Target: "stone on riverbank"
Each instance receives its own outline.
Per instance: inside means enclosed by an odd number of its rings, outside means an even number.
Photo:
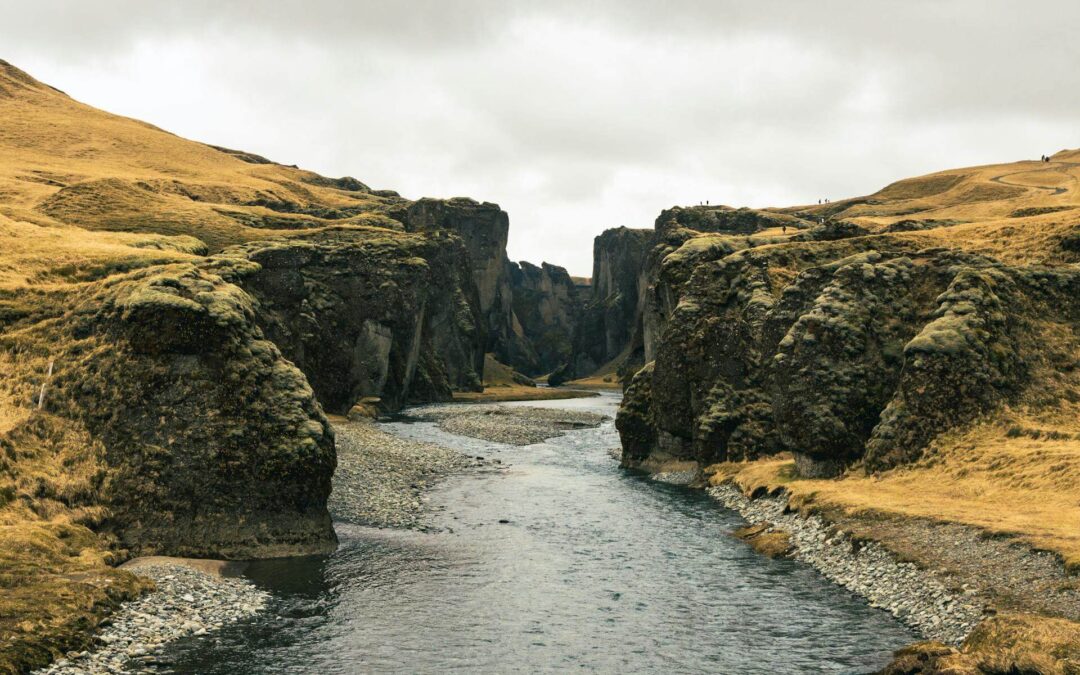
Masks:
[[[48,667],[34,671],[35,675],[91,675],[148,670],[153,671],[159,662],[159,652],[165,644],[184,637],[205,635],[228,624],[248,618],[263,610],[271,596],[245,580],[223,577],[196,569],[186,564],[152,559],[127,566],[128,570],[153,580],[156,590],[135,601],[127,603],[111,617],[106,628],[95,637],[96,648],[71,653]]]
[[[445,431],[460,435],[513,445],[529,445],[562,435],[565,430],[595,427],[610,418],[591,412],[529,407],[487,406],[455,406],[451,407],[427,407],[414,409],[411,413],[421,419],[434,422]]]
[[[408,440],[382,430],[369,422],[349,422],[336,424],[338,465],[328,506],[335,520],[378,527],[399,527],[412,528],[421,526],[425,491],[432,483],[448,474],[469,468],[486,465],[455,450],[439,445]]]

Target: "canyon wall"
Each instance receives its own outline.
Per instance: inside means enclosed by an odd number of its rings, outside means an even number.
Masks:
[[[421,236],[345,229],[300,236],[281,241],[256,242],[228,249],[214,259],[213,267],[249,292],[257,302],[256,318],[266,334],[305,374],[324,408],[343,415],[358,401],[378,399],[378,406],[392,411],[410,402],[447,401],[454,390],[480,390],[486,337],[484,317],[463,241],[447,231]]]
[[[511,264],[510,270],[514,317],[536,356],[535,364],[510,363],[526,375],[537,375],[551,373],[565,367],[573,358],[573,337],[582,316],[582,304],[577,286],[564,268],[546,263],[539,266],[523,261],[517,264]]]
[[[484,319],[486,333],[484,349],[500,361],[529,376],[545,375],[566,365],[571,359],[573,335],[578,322],[581,302],[577,288],[563,268],[544,263],[538,267],[528,262],[512,263],[506,253],[509,228],[509,216],[496,205],[459,197],[446,200],[425,198],[390,210],[389,215],[402,223],[408,232],[429,233],[453,233],[463,240],[478,293],[480,312]]]
[[[692,460],[702,464],[750,459],[786,451],[794,454],[800,476],[832,477],[858,461],[873,472],[917,460],[938,435],[1020,400],[1036,400],[1055,388],[1044,354],[1068,352],[1060,333],[1080,316],[1080,274],[1075,268],[1006,264],[984,255],[928,246],[916,236],[868,233],[865,228],[801,218],[793,224],[790,214],[760,216],[724,209],[721,220],[700,208],[666,210],[657,221],[657,242],[645,264],[648,280],[643,319],[647,365],[633,377],[618,417],[625,466],[658,465],[670,460]],[[778,221],[795,234],[789,237],[774,231]]]
[[[41,516],[68,512],[72,523],[88,526],[127,553],[242,558],[315,553],[333,550],[336,540],[325,506],[335,465],[334,435],[305,377],[259,329],[252,297],[218,275],[188,263],[152,268],[67,289],[55,289],[45,298],[19,294],[22,310],[5,314],[0,340],[9,377],[2,392],[5,399],[22,402],[40,400],[42,380],[48,383],[43,406],[0,435],[11,454],[0,465],[0,483],[11,480],[5,505],[29,504]]]
[[[642,320],[647,282],[645,264],[655,239],[653,230],[620,228],[606,230],[594,239],[593,252],[593,273],[590,298],[584,304],[579,326],[574,336],[573,374],[579,377],[591,375],[601,369],[620,370],[635,370],[644,363],[644,328]]]

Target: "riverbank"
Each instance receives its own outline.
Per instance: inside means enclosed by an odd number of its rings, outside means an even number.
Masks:
[[[458,407],[432,406],[411,409],[408,414],[418,419],[435,422],[439,428],[450,433],[490,441],[520,446],[529,445],[562,435],[567,430],[597,427],[611,417],[591,412],[551,408],[520,406],[496,406]]]
[[[765,524],[764,531],[786,536],[792,555],[811,564],[827,577],[867,599],[871,604],[887,609],[929,641],[900,650],[888,673],[990,672],[1080,673],[1080,583],[1060,552],[1041,550],[1031,545],[1033,537],[1048,538],[1052,529],[1006,533],[952,520],[947,509],[933,516],[890,508],[909,503],[937,504],[934,484],[928,480],[903,501],[890,499],[889,481],[908,481],[923,468],[878,478],[847,477],[834,481],[796,480],[784,458],[706,467],[712,495],[753,523]],[[1039,505],[1017,504],[1011,509],[998,509],[982,515],[1004,522],[1015,520],[1016,512]]]
[[[558,400],[598,396],[597,392],[581,389],[540,386],[527,386],[516,385],[512,386],[488,386],[481,392],[454,392],[453,397],[454,402],[467,403],[489,403],[523,401]]]
[[[709,494],[750,522],[768,524],[770,531],[783,533],[790,543],[790,557],[809,564],[825,577],[864,598],[874,607],[887,610],[922,637],[948,644],[959,644],[983,617],[983,606],[974,588],[953,590],[950,582],[930,570],[920,568],[913,563],[898,560],[878,543],[859,540],[815,515],[804,516],[788,510],[787,500],[781,496],[750,499],[730,483],[708,488]]]
[[[214,640],[186,641],[168,654],[176,671],[220,675],[241,672],[442,672],[448,665],[467,672],[533,672],[555,668],[599,672],[736,672],[740,673],[871,672],[887,663],[892,650],[913,639],[897,622],[804,568],[784,561],[764,561],[723,533],[737,526],[740,519],[703,493],[654,485],[621,471],[607,453],[619,440],[611,422],[562,430],[551,424],[550,411],[533,412],[534,405],[563,406],[556,419],[590,423],[614,413],[617,396],[549,404],[506,404],[507,415],[490,415],[483,423],[501,430],[543,415],[554,438],[524,448],[449,432],[418,408],[377,429],[418,443],[450,447],[463,454],[501,460],[509,468],[491,474],[465,469],[428,484],[420,528],[375,530],[339,524],[340,549],[326,559],[256,562],[248,573],[275,590],[275,610]],[[484,407],[445,405],[446,416],[477,416]],[[368,433],[365,442],[378,446],[384,437]],[[580,411],[600,414],[582,419]]]
[[[364,421],[351,422],[343,420],[335,422],[338,462],[328,507],[334,520],[376,527],[421,528],[425,499],[424,493],[435,482],[451,473],[467,470],[498,470],[499,463],[469,456],[441,445],[412,441],[382,430],[373,423]]]
[[[214,565],[214,561],[184,561],[176,559],[149,558],[124,564],[126,570],[153,581],[155,590],[134,601],[125,604],[101,624],[105,628],[94,637],[94,649],[72,652],[49,666],[35,671],[35,675],[95,675],[154,672],[162,647],[183,637],[205,635],[232,623],[251,617],[266,608],[270,595],[246,580],[221,576],[220,572],[228,571],[228,563]]]

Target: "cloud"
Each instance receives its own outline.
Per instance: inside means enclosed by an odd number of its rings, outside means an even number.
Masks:
[[[590,273],[592,237],[609,226],[649,227],[660,209],[676,203],[791,204],[867,193],[894,179],[949,167],[1029,157],[1079,144],[1080,43],[1071,36],[1080,8],[1072,2],[1020,3],[991,0],[880,2],[737,2],[592,0],[575,2],[467,1],[358,2],[294,1],[87,2],[48,0],[7,8],[0,31],[1,56],[87,103],[156,124],[186,137],[245,149],[332,175],[348,174],[413,197],[467,195],[500,203],[511,213],[511,257],[564,264],[574,273]]]

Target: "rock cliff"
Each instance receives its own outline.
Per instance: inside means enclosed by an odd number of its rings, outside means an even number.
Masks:
[[[448,231],[423,236],[342,228],[282,240],[255,242],[225,250],[210,265],[249,292],[257,302],[256,318],[266,335],[304,372],[322,405],[342,415],[361,399],[379,399],[380,408],[395,410],[407,403],[449,400],[454,390],[478,390],[481,382],[486,334],[480,303],[463,242]]]
[[[647,283],[643,313],[643,349],[649,364],[634,376],[616,422],[623,440],[623,463],[634,467],[647,460],[693,460],[702,465],[784,452],[793,452],[800,476],[833,477],[856,462],[875,472],[918,460],[941,434],[1013,405],[1054,414],[1062,391],[1072,398],[1080,393],[1061,385],[1048,361],[1069,361],[1076,345],[1069,328],[1080,314],[1077,268],[1053,260],[1008,262],[958,246],[941,246],[923,231],[891,226],[906,208],[890,219],[849,221],[829,212],[818,218],[813,208],[781,213],[693,208],[666,210],[657,221],[657,240],[645,264]],[[853,201],[845,207],[857,211],[870,202],[892,205],[880,198]]]
[[[48,497],[95,515],[85,522],[131,553],[244,558],[332,551],[336,541],[325,507],[335,462],[333,433],[304,376],[258,328],[253,301],[240,288],[189,263],[144,270],[77,288],[34,304],[34,310],[7,319],[2,342],[12,370],[7,393],[12,401],[30,401],[41,395],[37,384],[48,381],[43,407],[8,432],[18,459],[3,466],[14,477],[15,500]],[[84,491],[68,492],[63,475],[37,496],[21,473],[43,449],[32,442],[36,434],[63,448],[85,433],[87,470],[96,476]],[[52,436],[49,427],[72,429],[70,437]],[[46,453],[35,461],[51,461]]]
[[[536,361],[530,368],[528,364],[523,372],[529,376],[551,373],[566,366],[572,359],[574,333],[581,318],[582,308],[578,287],[564,268],[544,263],[540,267],[523,261],[510,267],[513,304],[513,316],[536,356]]]
[[[463,240],[478,293],[480,311],[486,329],[485,348],[501,362],[526,375],[535,376],[547,374],[568,364],[571,359],[573,336],[581,310],[578,289],[565,269],[545,263],[538,267],[528,262],[512,263],[506,253],[509,228],[509,216],[496,205],[459,197],[445,200],[427,198],[393,208],[387,214],[400,222],[408,232],[427,233],[453,233]]]
[[[574,358],[573,369],[576,376],[588,376],[605,366],[614,371],[624,366],[633,372],[644,363],[644,328],[642,320],[648,278],[645,267],[648,255],[656,238],[656,233],[651,230],[621,228],[608,229],[594,239],[591,296],[584,305],[579,327],[574,336]]]
[[[390,411],[410,402],[447,400],[453,391],[480,388],[486,347],[495,344],[509,357],[538,360],[531,343],[514,319],[511,266],[506,258],[507,215],[496,206],[462,199],[408,201],[390,190],[373,190],[354,178],[328,178],[247,153],[190,142],[149,125],[84,106],[0,61],[0,368],[0,526],[15,548],[0,550],[0,588],[13,599],[0,611],[0,669],[38,666],[68,649],[86,647],[87,632],[112,607],[143,588],[133,575],[107,567],[137,554],[246,558],[326,552],[336,545],[326,505],[335,461],[334,436],[322,409],[343,413],[359,400]],[[550,289],[557,295],[566,289],[559,277]]]

